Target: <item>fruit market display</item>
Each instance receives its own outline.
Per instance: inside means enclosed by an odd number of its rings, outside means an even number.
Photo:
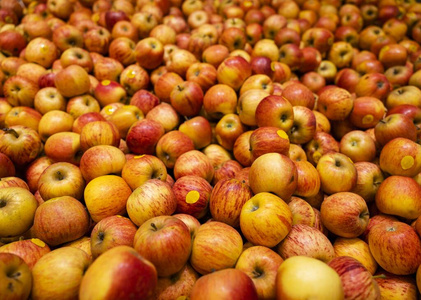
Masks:
[[[0,299],[147,299],[173,300],[300,299],[419,299],[421,285],[421,2],[413,0],[0,0]]]

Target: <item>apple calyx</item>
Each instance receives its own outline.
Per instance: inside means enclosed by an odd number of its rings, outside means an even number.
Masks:
[[[264,271],[258,267],[255,267],[255,269],[253,269],[252,274],[253,278],[259,278],[263,276],[264,275]]]

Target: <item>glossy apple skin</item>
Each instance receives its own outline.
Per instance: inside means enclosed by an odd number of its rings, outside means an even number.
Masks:
[[[193,239],[192,252],[190,258],[190,263],[197,272],[203,275],[209,274],[215,271],[227,268],[234,265],[243,250],[243,241],[238,231],[232,227],[224,223],[216,221],[211,221],[201,225],[196,232],[195,238]]]
[[[157,273],[153,264],[144,258],[135,250],[131,247],[127,246],[118,246],[111,249],[96,259],[94,263],[88,268],[82,280],[79,292],[79,298],[84,300],[96,298],[107,299],[129,299],[137,297],[146,299],[152,295],[157,285]]]
[[[44,255],[51,251],[49,246],[44,242],[36,238],[28,239],[14,242],[4,245],[0,247],[0,253],[11,253],[17,255],[23,259],[30,269],[32,269],[36,262]]]
[[[296,224],[298,225],[293,225],[289,233],[283,241],[277,246],[276,251],[284,260],[294,256],[300,256],[302,255],[314,258],[327,263],[335,257],[334,249],[332,244],[326,236],[319,230],[317,228],[302,224]]]
[[[236,269],[228,268],[223,270],[217,271],[199,278],[194,285],[190,295],[190,300],[205,300],[218,299],[225,300],[237,298],[237,297],[246,300],[258,300],[258,295],[256,289],[252,280],[242,271]]]
[[[328,265],[334,269],[338,273],[341,278],[342,283],[344,288],[344,293],[345,297],[356,299],[380,299],[380,290],[376,281],[372,277],[372,275],[359,261],[351,257],[343,256],[341,257],[336,257],[330,261]]]
[[[183,221],[171,216],[158,216],[148,220],[140,226],[135,235],[134,240],[134,249],[146,259],[153,263],[160,277],[168,277],[180,271],[185,265],[190,257],[192,242],[189,229]]]
[[[18,256],[11,253],[0,253],[0,273],[1,271],[0,280],[0,296],[4,299],[28,299],[31,292],[32,286],[33,281],[31,272],[28,266],[23,259]]]
[[[158,122],[153,120],[147,119],[142,120],[138,121],[131,126],[127,134],[126,140],[128,148],[134,153],[139,155],[146,154],[154,154],[156,145],[161,137],[164,135],[165,131],[162,125]]]
[[[415,230],[409,225],[403,222],[395,221],[396,222],[378,224],[372,227],[368,235],[368,242],[371,252],[376,260],[383,269],[397,275],[407,275],[415,273],[421,261],[421,241]]]

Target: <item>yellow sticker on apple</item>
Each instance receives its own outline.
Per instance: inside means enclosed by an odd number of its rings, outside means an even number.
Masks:
[[[365,115],[362,119],[362,124],[368,124],[372,122],[373,122],[374,118],[373,115],[369,114],[370,115]]]
[[[313,154],[313,159],[315,163],[319,163],[318,162],[322,155],[319,151],[315,151]]]
[[[246,7],[247,8],[252,6],[252,2],[250,1],[245,1],[244,3],[244,7]]]
[[[107,86],[111,83],[110,80],[103,80],[101,83],[102,85]]]
[[[402,169],[406,170],[411,168],[414,164],[415,162],[413,157],[408,155],[406,156],[404,156],[401,160],[401,165]]]
[[[131,79],[135,77],[136,75],[136,71],[135,70],[131,70],[128,74],[127,77]]]
[[[46,246],[46,244],[41,240],[36,238],[32,238],[34,239],[31,239],[31,242],[40,247],[42,247],[42,248]]]
[[[115,108],[111,105],[109,105],[105,107],[104,106],[104,110],[105,114],[110,115],[114,113],[115,112]]]
[[[278,136],[285,139],[289,140],[289,137],[284,130],[280,129],[277,131]]]
[[[138,156],[134,156],[133,158],[138,159],[143,157],[145,155],[136,155]]]
[[[193,204],[197,202],[199,200],[200,194],[198,191],[193,190],[193,191],[188,192],[186,196],[186,203]]]

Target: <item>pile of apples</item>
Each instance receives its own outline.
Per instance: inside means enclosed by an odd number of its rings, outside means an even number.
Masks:
[[[411,0],[0,0],[0,299],[277,299],[417,299],[421,288],[421,56],[421,3]]]

